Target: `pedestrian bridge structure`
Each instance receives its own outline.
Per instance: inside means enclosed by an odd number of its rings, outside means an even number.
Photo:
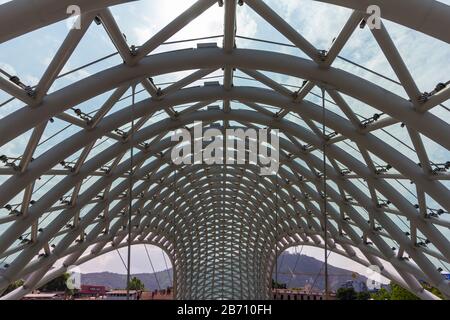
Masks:
[[[142,1],[108,0],[13,0],[0,5],[0,54],[17,45],[25,46],[19,57],[9,56],[17,73],[1,66],[0,87],[0,293],[16,280],[25,279],[25,284],[0,299],[18,299],[75,266],[119,248],[141,244],[154,244],[168,253],[174,268],[175,297],[179,299],[270,299],[272,276],[277,256],[291,246],[306,245],[328,250],[368,267],[377,265],[381,274],[423,299],[438,299],[421,285],[425,281],[450,298],[450,285],[443,275],[450,263],[450,173],[450,147],[448,59],[435,64],[440,48],[449,54],[450,7],[441,1],[379,0],[320,0],[314,2],[327,10],[343,11],[346,18],[334,33],[325,35],[320,16],[310,16],[303,10],[303,20],[315,21],[313,35],[329,37],[329,47],[320,47],[269,0],[197,0],[147,37],[142,43],[130,43],[120,25],[133,22],[133,16],[121,16],[120,10],[136,11]],[[214,128],[222,132],[230,128],[278,130],[279,147],[270,149],[279,154],[277,173],[261,176],[259,163],[231,164],[174,164],[171,155],[176,143],[170,137],[176,129],[192,130],[194,121],[202,121],[205,129]],[[44,46],[53,27],[66,31],[34,84],[21,73],[40,47]],[[195,23],[211,10],[219,10],[214,22],[221,26],[221,34],[193,35],[188,39],[176,38],[177,33]],[[76,57],[100,49],[102,42],[82,46],[85,37],[100,31],[112,54],[76,64]],[[415,47],[427,52],[422,61],[440,81],[415,80],[417,73],[404,58],[416,56]],[[242,10],[272,31],[257,37],[240,34]],[[359,62],[370,48],[375,48],[392,72],[390,76]],[[405,49],[398,47],[389,27],[397,27],[420,41]],[[348,42],[362,31],[371,43],[362,42],[344,55]],[[71,14],[80,15],[71,29],[63,29]],[[149,25],[159,14],[157,9],[147,14]],[[381,18],[367,10],[370,5],[379,7]],[[223,155],[237,150],[225,148]],[[210,24],[199,29],[207,33]]]

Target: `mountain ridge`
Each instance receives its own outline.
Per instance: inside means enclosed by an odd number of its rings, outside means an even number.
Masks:
[[[323,270],[320,275],[319,272],[323,266],[323,262],[307,255],[299,255],[287,253],[283,253],[278,260],[278,276],[274,276],[274,280],[276,277],[278,283],[287,284],[289,288],[298,288],[303,287],[308,284],[312,286],[317,290],[324,290],[324,283]],[[81,284],[102,285],[112,289],[122,289],[126,287],[126,274],[121,274],[104,271],[106,272],[87,273],[81,275]],[[172,285],[173,274],[171,269],[156,272],[156,278],[154,273],[140,273],[132,274],[132,277],[137,277],[143,282],[147,290],[164,289]],[[366,283],[367,278],[349,270],[333,266],[329,264],[328,268],[329,280],[329,285],[331,290],[337,290],[345,281],[355,280]]]

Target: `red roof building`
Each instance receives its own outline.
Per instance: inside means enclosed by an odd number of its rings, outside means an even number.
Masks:
[[[78,291],[78,295],[83,296],[95,296],[93,297],[103,296],[106,294],[106,290],[107,291],[105,286],[93,285],[81,285],[81,288],[79,292]]]

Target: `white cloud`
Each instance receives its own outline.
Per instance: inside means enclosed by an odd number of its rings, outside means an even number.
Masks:
[[[242,36],[251,37],[257,36],[256,35],[258,31],[258,27],[257,23],[250,15],[248,11],[248,7],[244,6],[240,8],[238,6],[237,17],[237,33]]]
[[[12,65],[2,62],[0,62],[0,68],[11,75],[16,75],[17,73],[15,69]]]
[[[173,1],[165,1],[156,3],[152,2],[148,2],[144,11],[137,13],[139,20],[143,22],[139,25],[132,26],[133,36],[138,44],[142,44],[152,37],[157,32],[191,6],[192,1],[178,0]],[[173,36],[173,39],[184,39],[223,34],[223,24],[224,8],[217,5],[213,5],[201,15],[191,22],[185,27]],[[239,34],[247,36],[254,36],[257,31],[257,24],[249,15],[246,7],[241,7],[237,6],[237,22]],[[152,14],[146,14],[149,12],[158,12],[158,15]],[[179,48],[186,47],[186,44],[180,44]]]
[[[294,28],[308,40],[319,49],[328,49],[334,36],[336,36],[340,29],[342,28],[351,12],[349,9],[309,0],[288,0],[284,1],[270,1],[279,15],[286,19]]]
[[[80,266],[81,272],[84,273],[101,272],[105,271],[122,274],[126,273],[126,269],[121,260],[117,252],[115,250],[94,259]],[[131,247],[131,273],[151,273],[152,269],[143,245],[136,245]],[[164,260],[161,249],[155,246],[147,245],[147,249],[156,272],[166,269]],[[118,249],[126,264],[127,261],[127,248]],[[170,261],[166,254],[166,261],[170,269],[171,267]]]

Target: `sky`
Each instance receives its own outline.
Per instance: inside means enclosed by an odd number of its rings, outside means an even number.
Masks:
[[[30,85],[36,85],[67,33],[67,24],[63,21],[4,43],[0,44],[0,68],[13,75],[19,75],[23,82]],[[450,80],[450,46],[438,40],[385,20],[386,26],[421,91],[431,91],[437,83]],[[327,50],[350,14],[350,10],[310,0],[265,0],[269,5],[317,48]],[[111,9],[129,44],[140,45],[191,5],[193,0],[170,0],[162,1],[142,0],[134,3],[116,6]],[[342,56],[393,79],[397,79],[368,29],[362,30],[358,28],[342,52]],[[99,26],[93,24],[64,68],[63,73],[115,51],[105,31]],[[286,39],[257,15],[247,6],[237,7],[237,35],[289,43]],[[169,40],[176,40],[223,34],[223,8],[215,5]],[[119,58],[115,57],[96,65],[76,72],[55,82],[50,93],[121,62]],[[106,271],[124,273],[124,267],[115,251],[82,265],[83,272]],[[388,129],[398,140],[393,139],[380,131],[375,134],[389,143],[404,154],[417,162],[417,156],[401,143],[412,144],[405,130],[397,126]],[[366,78],[404,97],[404,91],[395,85],[338,59],[333,65]],[[252,48],[274,51],[306,57],[303,53],[296,49],[237,39],[237,48]],[[431,160],[437,163],[449,161],[449,151],[424,137],[425,145]],[[2,147],[0,153],[16,157],[22,154],[29,136],[28,132]],[[149,264],[143,246],[133,249],[133,272],[149,272]],[[40,155],[79,130],[72,127],[38,147],[36,154]],[[364,273],[365,268],[333,253],[330,258],[330,264]],[[356,112],[370,118],[376,110],[350,97],[345,96]],[[90,112],[100,105],[109,94],[105,94],[80,104],[82,111]],[[393,186],[403,192],[410,201],[414,203],[414,188],[408,182],[402,185],[392,181]],[[276,81],[299,86],[303,80],[282,75],[266,73]],[[156,270],[165,268],[160,249],[151,247],[150,251]],[[23,106],[16,100],[0,108],[0,119]],[[196,46],[194,42],[162,46],[153,53]],[[187,71],[155,77],[155,82],[162,83],[183,77]],[[57,119],[44,133],[44,138],[48,138],[66,125]],[[56,177],[37,193],[36,197],[42,196],[60,181]],[[308,248],[302,252],[320,259],[323,258],[323,250]],[[432,111],[446,122],[450,121],[448,112],[439,107]],[[112,112],[130,104],[128,99],[115,106]],[[44,226],[55,216],[55,212],[39,222]],[[113,144],[110,140],[106,142],[96,150],[101,151]],[[10,97],[0,91],[0,103]],[[437,207],[436,203],[428,196],[429,206]],[[236,80],[237,84],[246,85],[250,82]],[[318,99],[310,95],[308,99],[316,103]],[[20,194],[12,203],[20,203]],[[5,182],[6,176],[0,176],[0,183]],[[362,158],[355,152],[347,151],[358,158]],[[221,46],[220,40],[214,39],[207,42],[217,42]],[[0,232],[9,225],[0,225]],[[440,1],[450,6],[450,0]],[[339,113],[332,105],[327,107]],[[450,187],[450,183],[445,182],[446,187]],[[147,98],[143,94],[140,99]],[[0,4],[7,2],[0,0]]]
[[[171,269],[171,264],[166,254],[166,259],[163,258],[163,250],[155,246],[147,245],[148,257],[144,245],[136,245],[131,247],[131,274],[148,273],[152,273],[153,270],[158,271],[166,270],[166,265]],[[116,251],[110,252],[83,264],[79,266],[80,273],[112,272],[113,273],[126,274],[126,267],[122,261],[127,262],[127,258],[128,248],[122,248],[118,250],[120,254]],[[372,275],[372,271],[366,267],[338,254],[331,252],[328,258],[329,265],[349,270],[368,277]],[[309,256],[323,262],[324,260],[324,251],[310,246],[299,246],[288,249],[288,252],[292,254],[300,254]],[[386,277],[381,277],[379,282],[386,283],[390,283]],[[291,270],[295,273],[298,270]]]

